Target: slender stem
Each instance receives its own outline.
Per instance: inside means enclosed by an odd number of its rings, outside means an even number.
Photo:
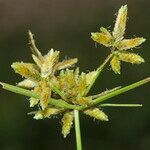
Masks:
[[[82,150],[81,138],[80,127],[79,114],[78,110],[74,110],[75,118],[75,125],[76,139],[77,150]],[[102,71],[104,67],[110,59],[112,56],[112,54],[110,54],[100,66],[97,70],[97,73],[95,77],[91,83],[88,87],[85,93],[84,92],[85,97],[87,95],[94,84],[96,80]]]
[[[94,106],[106,100],[121,94],[133,89],[149,82],[150,82],[150,78],[145,78],[147,79],[144,79],[135,83],[132,84],[119,89],[107,94],[100,97],[92,101],[94,102],[90,103],[92,104],[88,106],[80,106],[75,109],[81,110],[85,109],[89,107]]]
[[[105,104],[101,104],[98,106],[103,107],[142,107],[144,105],[140,104],[111,104],[107,103],[109,104],[106,103]]]
[[[93,99],[95,99],[102,96],[112,92],[116,90],[121,88],[121,86],[119,86],[112,89],[108,90],[107,90],[103,92],[102,92],[99,94],[94,95],[90,96],[89,97]]]
[[[107,93],[107,94],[95,99],[89,106],[78,106],[70,104],[60,99],[59,100],[57,99],[58,100],[51,98],[50,97],[49,104],[56,106],[57,107],[59,107],[71,109],[82,110],[87,108],[98,104],[102,102],[103,101],[104,101],[113,97],[121,94],[133,89],[149,82],[150,82],[150,78],[147,78],[132,84],[116,90],[109,93]],[[28,90],[15,86],[5,83],[1,83],[0,81],[0,83],[2,86],[2,88],[12,92],[16,93],[30,97],[33,97],[39,99],[40,97],[40,96],[33,92],[29,90]]]
[[[93,105],[97,104],[108,99],[118,95],[122,93],[126,92],[140,86],[144,84],[149,82],[150,80],[150,78],[149,78],[142,80],[138,82],[132,84],[124,87],[115,91],[111,93],[108,93],[108,94],[98,98],[93,101]]]
[[[97,70],[97,74],[96,75],[93,79],[88,87],[86,92],[85,95],[87,95],[95,82],[98,77],[101,73],[103,69],[113,55],[113,53],[112,53],[109,55],[108,56],[104,61],[99,67]]]
[[[80,124],[79,115],[79,111],[78,110],[74,110],[74,114],[75,126],[76,142],[76,144],[77,150],[82,150],[82,144],[81,137]]]
[[[5,83],[1,83],[0,81],[0,83],[2,86],[2,88],[15,93],[23,95],[30,97],[33,97],[37,99],[40,99],[40,96],[37,94],[29,90],[28,90],[15,86]],[[72,109],[75,109],[76,107],[76,105],[72,105],[60,99],[57,99],[57,100],[53,98],[50,98],[49,100],[49,104],[53,105],[57,107]]]
[[[52,85],[52,90],[58,94],[61,98],[65,100],[66,99],[64,93],[59,90],[56,86]]]

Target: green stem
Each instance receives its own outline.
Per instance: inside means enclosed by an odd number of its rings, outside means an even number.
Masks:
[[[94,100],[93,101],[91,105],[87,106],[80,106],[75,109],[81,110],[85,109],[89,107],[94,106],[106,100],[121,94],[133,89],[149,82],[150,82],[150,78],[146,78],[146,79],[139,81],[130,85],[124,87],[120,89],[116,90],[112,92],[102,96]]]
[[[82,144],[81,137],[80,124],[79,115],[79,111],[78,110],[74,110],[74,114],[75,126],[76,142],[76,144],[77,150],[82,150]]]
[[[82,110],[87,108],[98,104],[102,102],[103,101],[104,101],[113,97],[121,94],[133,89],[149,82],[150,82],[150,78],[147,78],[142,80],[127,86],[111,92],[106,94],[107,95],[104,95],[94,100],[93,101],[89,106],[78,106],[70,104],[60,99],[58,100],[51,98],[50,97],[49,104],[56,106],[57,107],[72,109],[81,110]],[[5,83],[1,83],[0,81],[0,85],[1,84],[3,89],[16,93],[30,97],[34,97],[35,98],[40,99],[40,96],[33,92],[29,90],[28,90],[15,86]]]
[[[103,107],[142,107],[144,105],[140,104],[110,104],[104,103],[106,104],[101,104],[98,106]]]
[[[23,95],[30,97],[37,98],[35,99],[40,99],[40,96],[37,94],[29,90],[28,90],[15,86],[5,83],[0,82],[0,83],[2,86],[2,88],[15,93]],[[50,98],[49,100],[49,104],[53,105],[57,107],[72,109],[74,109],[77,107],[74,105],[68,104],[68,103],[60,99],[58,100],[57,98],[57,100],[53,98]]]
[[[150,78],[149,78],[142,80],[138,82],[132,84],[122,88],[112,92],[113,93],[108,93],[108,94],[98,98],[93,101],[93,105],[95,105],[101,102],[113,97],[126,92],[140,86],[146,83],[150,82]]]
[[[97,74],[96,75],[91,82],[91,83],[88,87],[86,92],[85,95],[87,95],[95,82],[98,77],[101,73],[104,67],[108,62],[113,55],[113,53],[112,53],[109,55],[108,56],[104,61],[99,67],[97,70]]]
[[[109,93],[111,93],[116,90],[121,88],[121,86],[119,86],[112,89],[108,90],[107,90],[103,92],[102,92],[99,94],[94,95],[90,96],[89,97],[93,99],[95,99],[99,97],[103,96]]]
[[[81,138],[80,127],[79,114],[78,110],[74,110],[75,116],[75,126],[76,138],[77,150],[82,150]],[[90,85],[88,87],[85,93],[84,92],[85,97],[89,92],[96,80],[102,71],[104,67],[110,59],[112,56],[112,54],[110,54],[100,66],[97,70],[97,73],[95,77],[92,81]]]

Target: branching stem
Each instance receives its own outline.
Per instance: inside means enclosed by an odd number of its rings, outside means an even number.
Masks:
[[[98,77],[101,73],[103,69],[113,55],[113,53],[112,53],[109,55],[108,56],[100,66],[98,67],[96,76],[94,76],[96,77],[92,79],[94,80],[92,80],[90,85],[89,85],[85,94],[86,95],[87,95],[95,82]]]
[[[116,90],[109,93],[98,98],[94,100],[93,101],[89,106],[78,106],[70,104],[62,100],[61,99],[57,100],[53,98],[50,98],[49,100],[49,104],[53,105],[57,107],[72,109],[81,110],[97,105],[102,102],[113,97],[121,94],[133,89],[149,82],[150,82],[150,78],[147,78],[132,84]],[[40,96],[33,92],[29,90],[28,90],[15,86],[5,83],[0,82],[0,85],[1,83],[3,89],[19,94],[24,95],[29,97],[33,97],[39,99],[40,97]]]

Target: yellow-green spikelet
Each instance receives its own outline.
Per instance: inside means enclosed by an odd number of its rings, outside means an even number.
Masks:
[[[108,117],[103,111],[98,109],[99,108],[91,108],[93,109],[88,109],[83,112],[87,115],[89,115],[89,116],[102,121],[109,121],[108,118]]]
[[[120,74],[121,67],[120,64],[121,66],[120,62],[120,61],[117,56],[114,56],[110,62],[111,67],[113,71],[117,74]]]
[[[66,112],[63,117],[62,120],[62,133],[64,137],[65,139],[66,137],[70,132],[73,122],[73,113],[71,112]]]
[[[143,58],[137,54],[131,53],[125,52],[127,53],[118,53],[118,56],[119,60],[127,62],[134,64],[140,64],[144,62],[145,62]]]

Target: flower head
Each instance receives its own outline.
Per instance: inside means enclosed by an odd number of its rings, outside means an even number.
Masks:
[[[66,60],[59,62],[59,54],[60,52],[53,49],[50,50],[47,54],[43,56],[36,46],[33,38],[33,34],[29,31],[29,35],[30,47],[32,51],[33,52],[32,57],[35,63],[36,64],[32,63],[16,62],[11,65],[11,66],[15,71],[17,73],[21,75],[26,79],[17,84],[17,85],[25,88],[29,88],[33,89],[34,92],[42,96],[40,100],[34,98],[30,98],[30,106],[32,107],[39,103],[40,101],[40,106],[41,106],[43,110],[48,107],[48,100],[51,96],[52,91],[50,79],[53,79],[55,75],[55,73],[59,70],[70,67],[76,63],[78,62],[77,58]]]
[[[101,27],[100,32],[92,33],[92,39],[97,42],[107,47],[111,47],[112,53],[105,60],[96,71],[92,71],[87,73],[79,72],[79,68],[73,69],[67,69],[77,63],[77,58],[67,60],[59,61],[60,51],[52,49],[45,55],[42,54],[35,45],[35,41],[32,34],[29,30],[29,41],[30,47],[32,51],[32,56],[34,63],[15,62],[11,66],[15,72],[19,74],[26,79],[18,83],[18,86],[25,88],[32,90],[30,91],[22,89],[23,93],[29,93],[26,95],[34,97],[30,97],[30,107],[35,107],[33,106],[38,105],[38,110],[27,114],[34,115],[33,118],[37,120],[49,118],[56,115],[62,115],[61,123],[62,125],[62,133],[65,138],[68,135],[73,125],[74,117],[76,118],[75,112],[78,110],[91,117],[98,120],[105,121],[109,121],[108,117],[99,107],[103,106],[98,104],[112,96],[115,96],[113,92],[118,89],[118,91],[116,91],[116,95],[122,92],[119,91],[118,87],[92,96],[87,96],[87,94],[93,85],[95,81],[100,74],[104,67],[111,58],[110,64],[112,68],[115,73],[120,74],[121,66],[121,61],[128,62],[134,64],[139,64],[145,61],[141,56],[136,54],[128,52],[128,50],[142,44],[145,40],[144,38],[124,39],[125,30],[126,26],[127,14],[127,7],[126,5],[119,8],[118,14],[114,28],[112,33],[105,28]],[[21,88],[17,87],[17,91]]]
[[[112,33],[108,30],[107,29],[102,27],[100,28],[100,32],[91,33],[91,37],[94,41],[107,47],[111,48],[112,52],[115,51],[115,52],[110,63],[112,69],[115,73],[120,74],[120,70],[121,68],[120,63],[121,65],[120,61],[123,61],[128,62],[134,64],[139,64],[144,62],[144,59],[138,55],[134,54],[134,58],[133,55],[133,53],[130,54],[127,50],[134,48],[142,44],[145,40],[143,37],[139,37],[130,39],[124,39],[125,29],[126,29],[127,15],[127,5],[124,5],[119,9],[117,17],[114,28],[112,32]],[[119,54],[119,58],[118,56]]]

